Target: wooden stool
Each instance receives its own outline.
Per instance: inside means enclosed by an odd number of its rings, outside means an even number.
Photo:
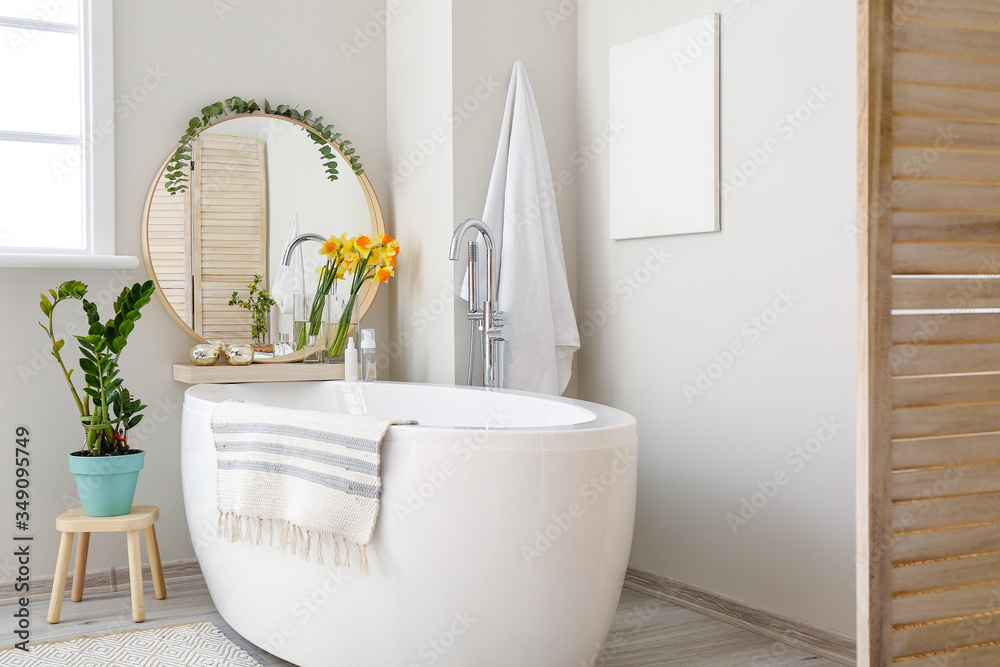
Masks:
[[[158,519],[159,507],[148,505],[136,505],[128,515],[105,517],[90,517],[83,515],[82,508],[72,509],[56,518],[56,529],[62,532],[48,614],[48,622],[54,624],[59,622],[74,533],[79,533],[71,597],[74,602],[82,601],[90,532],[126,532],[133,620],[140,623],[145,619],[139,531],[144,533],[156,599],[163,599],[167,596],[153,523]]]

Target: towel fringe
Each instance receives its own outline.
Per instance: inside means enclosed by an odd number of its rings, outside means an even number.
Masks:
[[[333,546],[332,564],[336,567],[351,567],[350,553],[352,544],[357,551],[357,566],[363,574],[370,574],[370,564],[365,544],[348,539],[344,536],[315,530],[296,525],[286,520],[242,515],[235,512],[219,510],[217,515],[216,528],[217,536],[231,543],[242,543],[262,545],[264,531],[268,532],[267,546],[275,546],[280,550],[310,562],[315,542],[316,563],[320,565],[326,564],[326,556],[323,543],[324,537],[329,537]],[[254,536],[254,524],[256,524],[256,536]],[[277,545],[275,538],[277,532]]]

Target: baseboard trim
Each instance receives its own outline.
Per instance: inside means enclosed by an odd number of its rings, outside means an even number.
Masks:
[[[85,581],[85,596],[91,596],[129,590],[129,578],[127,565],[88,571]],[[31,588],[27,591],[16,591],[16,580],[0,581],[0,606],[16,603],[19,597],[28,597],[34,600],[50,598],[54,575],[49,574],[42,576],[32,576],[29,584]],[[192,558],[166,562],[162,564],[164,579],[167,586],[203,581],[203,575],[196,559]],[[149,567],[147,563],[143,567],[143,576],[144,588],[152,588],[152,581]],[[72,588],[72,562],[66,584],[67,594]]]
[[[630,567],[626,573],[625,587],[652,596],[794,647],[842,665],[855,666],[856,642],[850,638],[830,630],[753,606],[736,599],[642,569]]]

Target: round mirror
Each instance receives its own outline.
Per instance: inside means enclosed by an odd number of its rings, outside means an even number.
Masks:
[[[167,168],[174,154],[165,160],[149,190],[143,214],[142,245],[146,267],[158,288],[156,293],[172,318],[195,340],[221,339],[228,343],[253,341],[251,312],[229,303],[235,291],[245,299],[256,274],[261,276],[260,289],[271,291],[278,304],[270,309],[267,339],[276,339],[278,333],[292,331],[291,293],[309,294],[317,291],[317,270],[326,262],[317,243],[308,240],[294,248],[288,267],[281,264],[287,245],[300,234],[317,234],[323,237],[364,234],[379,240],[386,230],[377,198],[366,175],[356,175],[336,145],[331,143],[339,169],[338,179],[331,181],[309,125],[279,115],[253,114],[225,118],[199,132],[192,147],[188,188],[172,194],[168,189]],[[358,296],[362,316],[375,298],[378,285],[368,280]],[[343,280],[338,289],[349,289]]]

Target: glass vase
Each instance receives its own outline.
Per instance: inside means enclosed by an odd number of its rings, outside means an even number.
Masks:
[[[304,348],[310,336],[316,336],[318,340],[323,340],[326,333],[326,326],[330,319],[331,310],[334,297],[329,295],[305,294],[295,294],[293,300],[293,339],[296,351]]]
[[[361,299],[357,293],[338,294],[332,297],[333,303],[331,307],[331,323],[328,332],[327,362],[332,363],[344,363],[344,353],[347,343],[348,337],[356,334],[359,329]]]

